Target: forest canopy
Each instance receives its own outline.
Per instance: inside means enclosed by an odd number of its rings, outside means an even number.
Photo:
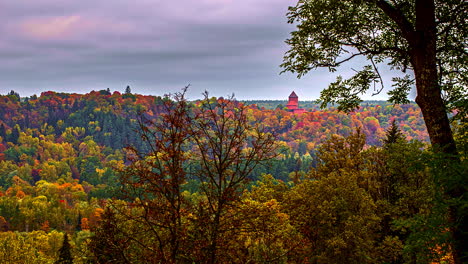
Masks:
[[[303,114],[294,114],[281,107],[267,107],[272,103],[258,102],[243,103],[233,99],[207,97],[200,101],[188,102],[179,94],[161,97],[119,93],[103,90],[82,95],[50,92],[26,98],[8,95],[0,97],[0,181],[1,185],[0,216],[1,239],[8,246],[0,255],[7,259],[40,263],[50,263],[71,257],[76,264],[91,260],[101,263],[141,263],[153,258],[169,262],[231,262],[235,263],[277,261],[292,263],[307,262],[341,263],[345,258],[352,263],[435,261],[452,256],[446,229],[446,205],[438,198],[442,191],[432,180],[432,159],[427,146],[428,138],[419,108],[415,104],[393,105],[380,102],[364,102],[360,108],[347,115],[332,107],[322,110],[312,104]],[[264,152],[265,162],[251,168],[248,161],[250,154],[261,141],[250,141],[264,135],[276,136],[267,140],[277,149]],[[14,247],[25,254],[14,258],[7,255]]]

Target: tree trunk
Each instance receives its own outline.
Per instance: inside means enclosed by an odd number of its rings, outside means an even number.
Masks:
[[[411,61],[414,69],[417,93],[416,102],[421,109],[430,139],[432,145],[437,152],[447,154],[446,161],[447,166],[454,162],[459,162],[458,154],[444,103],[442,99],[440,86],[438,80],[438,76],[436,54],[437,28],[436,30],[435,7],[434,0],[416,0],[416,28],[410,41],[411,51]],[[450,221],[452,225],[453,251],[454,260],[456,264],[460,264],[467,260],[463,256],[468,250],[467,231],[467,219],[463,215],[459,206],[453,205],[449,207]],[[448,197],[458,199],[462,198],[467,190],[462,186],[447,186],[445,192]]]
[[[209,256],[208,263],[211,264],[215,264],[217,261],[218,240],[219,235],[219,231],[221,220],[221,213],[224,209],[223,202],[220,198],[218,201],[218,206],[216,211],[215,212],[215,217],[213,222],[211,238],[209,250]]]
[[[410,41],[411,49],[411,59],[414,69],[416,81],[417,94],[416,103],[420,106],[432,145],[445,153],[453,155],[457,155],[456,145],[453,137],[445,106],[441,96],[441,91],[438,80],[436,49],[437,34],[435,15],[435,7],[434,0],[416,0],[416,28]]]
[[[438,84],[436,66],[432,67],[427,67],[427,63],[423,63],[420,67],[415,67],[417,93],[416,102],[421,109],[428,132],[432,146],[439,151],[452,155],[457,155],[456,147],[446,110],[445,105],[441,97],[441,91]],[[424,58],[420,60],[425,60]]]

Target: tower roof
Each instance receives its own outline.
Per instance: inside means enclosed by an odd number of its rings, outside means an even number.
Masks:
[[[298,97],[294,91],[290,94],[289,98],[290,97],[294,97],[297,98]]]

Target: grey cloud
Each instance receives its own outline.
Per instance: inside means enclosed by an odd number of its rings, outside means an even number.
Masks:
[[[4,37],[0,41],[0,94],[15,88],[25,96],[47,90],[53,90],[85,93],[93,89],[123,90],[128,83],[133,91],[146,94],[161,94],[171,91],[176,91],[188,84],[193,84],[189,94],[196,97],[205,89],[217,96],[224,96],[234,92],[241,99],[255,98],[276,99],[286,98],[293,89],[305,99],[317,98],[320,89],[335,78],[324,71],[312,72],[300,81],[292,74],[279,75],[283,55],[287,48],[284,42],[293,27],[286,23],[287,6],[293,2],[282,0],[184,0],[174,1],[152,0],[80,0],[3,0],[1,14],[8,23],[0,23],[0,32]],[[34,22],[61,17],[65,19],[70,16],[77,17],[62,36],[58,33],[52,34],[42,27],[36,32],[24,32],[24,25],[34,29]],[[52,37],[40,38],[41,34],[51,34]]]

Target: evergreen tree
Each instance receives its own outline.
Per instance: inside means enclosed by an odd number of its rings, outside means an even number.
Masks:
[[[82,223],[82,218],[81,211],[78,215],[77,220],[77,224],[75,230],[78,231],[82,231],[82,227],[81,229]]]
[[[129,85],[128,84],[125,90],[125,94],[131,94],[131,89]]]
[[[9,141],[13,143],[13,144],[17,144],[18,142],[18,141],[20,134],[20,129],[19,125],[15,125],[12,130],[11,134],[9,136]]]
[[[73,262],[73,258],[71,254],[71,248],[69,242],[67,233],[64,234],[64,235],[62,247],[59,250],[59,259],[54,263],[57,264],[72,264]]]
[[[6,130],[6,129],[3,123],[0,125],[0,137],[2,137],[5,142],[6,140],[6,135],[7,137]]]
[[[404,139],[404,135],[401,132],[394,119],[391,124],[391,125],[386,132],[386,138],[383,140],[385,145],[390,145],[388,144],[396,143]]]
[[[20,100],[20,95],[16,92],[13,90],[11,90],[8,94],[9,97],[13,100]]]

